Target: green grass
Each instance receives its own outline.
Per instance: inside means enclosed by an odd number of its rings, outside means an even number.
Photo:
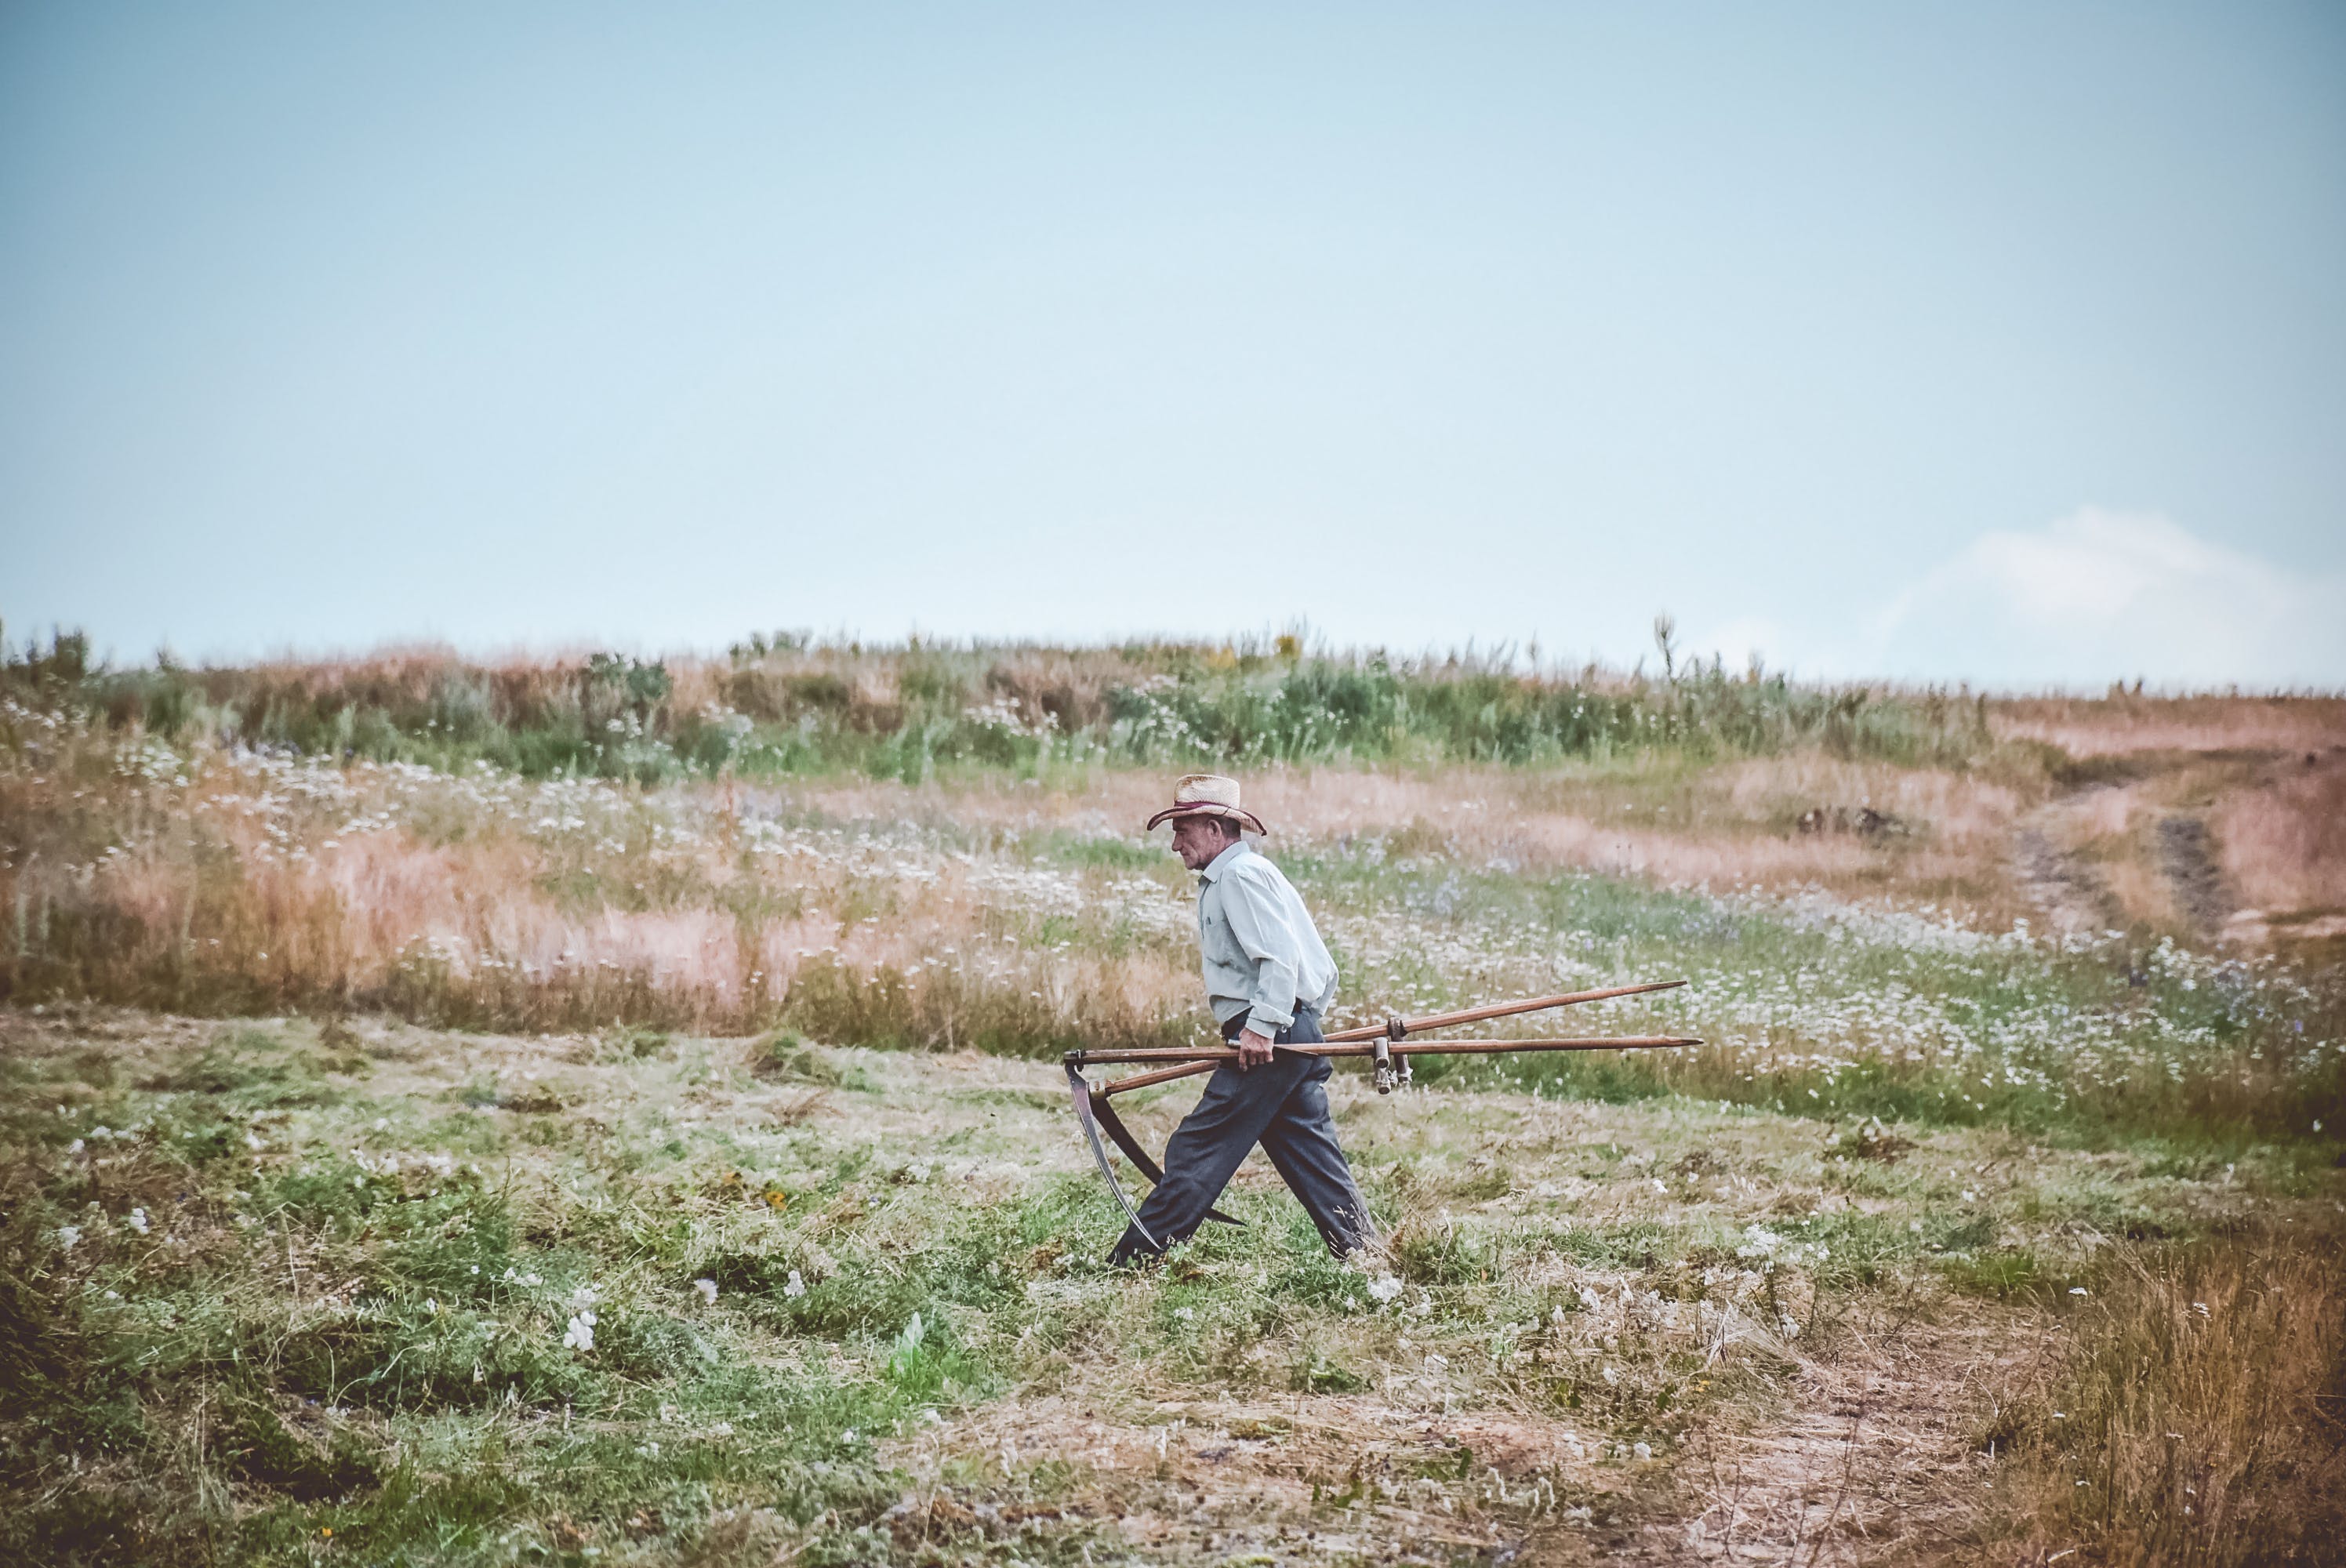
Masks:
[[[750,779],[845,772],[917,782],[954,770],[1036,772],[1096,759],[1246,766],[1321,759],[1538,764],[1657,754],[1716,759],[1812,747],[1904,761],[1973,759],[1991,750],[1983,703],[1944,693],[1795,685],[1781,676],[1668,662],[1662,675],[1520,670],[1511,649],[1493,657],[1394,657],[1381,650],[1307,649],[1292,637],[1221,647],[1156,643],[1111,648],[822,645],[794,636],[737,644],[724,661],[678,667],[599,653],[576,667],[490,667],[444,655],[250,669],[105,667],[80,635],[61,633],[0,657],[0,693],[176,742],[200,735],[316,754],[461,769],[483,761],[532,778],[585,774],[650,783],[727,770]]]
[[[704,1522],[710,1502],[755,1481],[760,1505],[798,1524],[880,1496],[872,1442],[925,1410],[984,1398],[996,1382],[956,1339],[955,1318],[1009,1293],[998,1259],[1059,1219],[1066,1192],[988,1209],[885,1269],[851,1243],[832,1261],[819,1244],[879,1170],[867,1151],[767,1151],[825,1162],[791,1196],[810,1219],[778,1215],[760,1201],[661,1203],[651,1193],[713,1179],[709,1147],[579,1121],[541,1150],[454,1082],[427,1097],[373,1098],[292,1033],[243,1028],[167,1058],[143,1088],[93,1098],[70,1063],[18,1088],[84,1100],[72,1117],[27,1124],[54,1175],[23,1197],[8,1273],[13,1393],[36,1399],[45,1419],[11,1433],[10,1471],[19,1480],[75,1456],[118,1455],[137,1479],[92,1480],[10,1518],[13,1548],[33,1560],[70,1561],[132,1543],[143,1555],[269,1559],[325,1537],[373,1561],[517,1561],[509,1531],[517,1502],[558,1496],[561,1516],[619,1532],[636,1516]],[[592,1352],[565,1349],[558,1335],[589,1288],[600,1293]],[[63,1154],[67,1129],[133,1128],[88,1159]],[[225,1491],[177,1492],[189,1466],[229,1489],[283,1501],[228,1509]],[[658,1069],[656,1053],[594,1051],[616,1073]],[[551,1189],[516,1180],[515,1165],[532,1158]],[[785,1290],[793,1259],[814,1277],[801,1295]],[[715,1278],[719,1304],[704,1309],[694,1279]],[[408,1150],[392,1168],[359,1144]]]
[[[1687,1054],[1428,1059],[1416,1091],[1380,1100],[1347,1068],[1333,1093],[1345,1139],[1390,1248],[1365,1268],[1337,1264],[1265,1172],[1250,1167],[1225,1202],[1248,1227],[1209,1227],[1166,1268],[1134,1278],[1103,1267],[1117,1220],[1068,1125],[1059,1049],[1197,1038],[1185,881],[1157,847],[1081,815],[1117,758],[1580,759],[1525,786],[1614,795],[1666,822],[1704,759],[1778,744],[1894,750],[1895,707],[1749,728],[1715,674],[1618,690],[1619,734],[1564,727],[1587,684],[1217,650],[1118,649],[1063,682],[1066,722],[1043,735],[954,715],[1033,686],[1028,650],[812,650],[766,646],[712,673],[602,662],[585,671],[92,672],[52,647],[0,680],[52,706],[7,710],[9,900],[0,964],[0,1555],[42,1562],[498,1563],[1119,1562],[1197,1551],[1287,1559],[1357,1539],[1362,1556],[1672,1513],[1722,1442],[1763,1430],[1890,1331],[2066,1333],[2126,1259],[2216,1258],[2250,1224],[2294,1259],[2335,1229],[2346,976],[2309,964],[2205,955],[2139,932],[2065,942],[1801,893],[1683,891],[1477,856],[1427,822],[1277,844],[1341,961],[1339,1023],[1620,981],[1685,977],[1687,989],[1491,1029],[1701,1034]],[[617,961],[529,970],[492,939],[506,921],[559,920],[582,945],[607,925],[675,920],[699,952],[798,924],[790,986],[723,997]],[[791,748],[788,769],[971,777],[968,793],[780,788],[690,728],[672,675],[777,706],[737,735]],[[215,749],[196,737],[264,734],[371,755],[626,776],[630,783],[332,765]],[[425,888],[346,908],[326,841],[366,838]],[[2125,1355],[2086,1345],[2065,1375],[2142,1427],[2112,1384]],[[482,900],[467,966],[403,933],[451,917]],[[1158,1144],[1189,1099],[1186,1084],[1125,1103],[1143,1140]],[[397,925],[387,976],[346,957],[366,919]],[[2023,1464],[2074,1464],[2068,1435],[2028,1415]],[[2297,1417],[2278,1395],[2223,1418],[2243,1431]],[[1193,1520],[1162,1553],[1116,1521]],[[688,769],[737,782],[640,789]],[[2096,1346],[2151,1342],[2115,1318]],[[1140,724],[1118,683],[1155,694]]]
[[[1642,1443],[1663,1456],[1771,1389],[1788,1365],[1770,1342],[1820,1355],[1877,1296],[1933,1288],[1992,1303],[2058,1302],[2093,1267],[2079,1237],[2191,1234],[2222,1204],[2333,1190],[2334,1176],[2282,1150],[2220,1167],[2167,1145],[2068,1154],[1996,1132],[1904,1123],[1843,1138],[1818,1121],[1671,1094],[1617,1105],[1445,1088],[1384,1101],[1339,1083],[1344,1132],[1392,1246],[1392,1297],[1324,1254],[1300,1210],[1254,1176],[1230,1196],[1247,1228],[1209,1227],[1168,1268],[1135,1278],[1105,1269],[1114,1216],[1071,1141],[1049,1067],[832,1049],[790,1034],[729,1043],[622,1030],[556,1041],[439,1034],[387,1022],[174,1026],[129,1013],[15,1025],[0,1106],[12,1189],[0,1286],[6,1552],[37,1562],[305,1563],[321,1549],[379,1563],[750,1561],[780,1545],[818,1561],[855,1562],[898,1537],[906,1492],[1060,1511],[1030,1548],[1046,1561],[1117,1549],[1087,1453],[1060,1445],[1005,1470],[967,1435],[1038,1400],[1067,1400],[1145,1440],[1166,1390],[1194,1390],[1258,1410],[1299,1399],[1545,1411],[1597,1461]],[[1499,1521],[1513,1518],[1454,1445],[1376,1485],[1424,1487]],[[1323,1511],[1378,1502],[1372,1476],[1313,1470]],[[994,1539],[974,1524],[941,1527],[944,1559]],[[1706,1346],[1731,1305],[1743,1347],[1723,1363]],[[564,1344],[572,1317],[592,1307],[592,1350]],[[1159,1130],[1179,1098],[1134,1112]]]

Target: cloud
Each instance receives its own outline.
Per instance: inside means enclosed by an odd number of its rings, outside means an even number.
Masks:
[[[2201,538],[2165,516],[2086,508],[2035,532],[1990,531],[1895,595],[1872,617],[1855,616],[1837,636],[1829,608],[1798,621],[1741,619],[1692,643],[1739,663],[1748,648],[1801,673],[1972,684],[1995,689],[2101,688],[2111,681],[2141,678],[2161,688],[2346,688],[2346,576],[2295,573],[2253,555]]]
[[[1989,532],[1892,601],[1876,625],[1871,664],[1886,675],[2018,687],[2093,687],[2133,676],[2167,687],[2346,686],[2346,578],[2291,573],[2255,555],[2204,540],[2166,517],[2088,508],[2033,533]]]

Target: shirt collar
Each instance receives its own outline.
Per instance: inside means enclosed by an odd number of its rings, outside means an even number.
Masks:
[[[1210,882],[1217,880],[1237,857],[1252,852],[1241,838],[1235,840],[1198,873],[1202,882]]]

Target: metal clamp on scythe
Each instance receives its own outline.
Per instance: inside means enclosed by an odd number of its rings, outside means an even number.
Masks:
[[[1383,1036],[1372,1042],[1373,1084],[1379,1095],[1390,1095],[1396,1087],[1406,1086],[1413,1076],[1405,1057],[1396,1074],[1391,1047],[1402,1042],[1409,1033],[1409,1025],[1397,1015],[1389,1015],[1385,1022]]]
[[[1279,1045],[1277,1049],[1300,1054],[1371,1059],[1377,1092],[1385,1095],[1413,1081],[1408,1057],[1420,1054],[1490,1054],[1527,1052],[1672,1048],[1703,1044],[1692,1037],[1598,1037],[1489,1040],[1413,1040],[1417,1033],[1568,1005],[1678,988],[1687,982],[1673,980],[1535,998],[1407,1020],[1390,1015],[1384,1022],[1331,1033],[1322,1042]],[[1198,1046],[1067,1052],[1063,1058],[1076,1117],[1100,1172],[1136,1231],[1151,1247],[1158,1246],[1117,1178],[1102,1138],[1103,1130],[1152,1186],[1162,1182],[1164,1174],[1109,1105],[1115,1095],[1209,1072],[1239,1058],[1235,1048]],[[1167,1064],[1095,1084],[1083,1074],[1085,1066],[1122,1063]],[[1242,1223],[1214,1207],[1207,1217],[1228,1224]]]

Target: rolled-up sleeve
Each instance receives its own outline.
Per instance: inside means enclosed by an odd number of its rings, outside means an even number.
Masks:
[[[1293,930],[1277,891],[1250,874],[1233,874],[1222,879],[1222,908],[1233,937],[1255,968],[1255,983],[1250,1001],[1250,1027],[1271,1035],[1294,1023],[1294,1006],[1299,997],[1298,978],[1303,957],[1300,934]]]

